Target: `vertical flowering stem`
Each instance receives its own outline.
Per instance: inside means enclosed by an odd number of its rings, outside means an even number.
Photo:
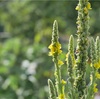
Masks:
[[[68,49],[68,53],[66,55],[67,66],[68,78],[68,86],[69,94],[71,95],[69,95],[71,99],[75,99],[74,88],[73,90],[74,77],[75,77],[74,73],[75,75],[74,70],[75,61],[74,50],[74,39],[72,35],[71,35],[69,39]]]
[[[96,61],[94,65],[94,66],[96,70],[96,74],[95,75],[97,79],[100,79],[100,75],[98,71],[100,68],[100,60],[98,59],[100,59],[99,55],[100,51],[100,44],[99,46],[100,43],[99,36],[97,36],[95,44],[96,57]]]
[[[87,92],[88,90],[87,94],[86,99],[90,99],[89,98],[93,99],[94,97],[94,91],[93,91],[95,83],[95,72],[96,72],[94,67],[93,64],[95,63],[96,59],[96,55],[95,46],[95,42],[93,38],[91,38],[90,45],[90,57],[91,65],[90,63],[91,68],[90,81],[89,86],[88,84],[88,88]]]
[[[95,93],[99,90],[96,88],[97,84],[96,83],[99,78],[100,80],[100,73],[98,71],[100,68],[100,64],[99,57],[100,59],[99,54],[100,48],[99,41],[100,43],[99,36],[97,36],[95,44],[95,48],[96,58],[95,56],[96,60],[95,58],[95,63],[93,64],[95,73],[94,75],[95,81],[94,87],[95,85],[94,89],[95,89],[94,91]]]
[[[72,35],[71,35],[69,39],[68,50],[68,54],[65,56],[67,56],[66,59],[67,63],[68,73],[70,79],[69,79],[71,83],[72,87],[73,86],[74,72],[75,59],[74,52],[74,39]]]
[[[56,84],[57,94],[59,98],[60,99],[64,99],[64,91],[63,84],[65,83],[64,79],[62,82],[61,77],[61,72],[60,68],[62,64],[63,66],[63,62],[62,61],[58,59],[59,54],[62,52],[61,47],[61,45],[58,40],[59,36],[58,35],[58,25],[56,20],[55,19],[53,26],[52,39],[51,45],[49,46],[50,52],[49,51],[49,56],[52,56],[53,57],[53,61],[55,65],[55,71],[54,75],[55,73]]]
[[[91,66],[92,70],[91,71],[90,80],[90,84],[88,89],[89,93],[87,94],[87,98],[86,99],[90,98],[93,99],[94,99],[94,93],[98,93],[96,92],[98,91],[96,81],[97,83],[97,79],[100,79],[100,75],[98,71],[99,67],[100,69],[99,58],[99,37],[96,38],[96,43],[92,37],[91,39],[90,48],[90,52]]]
[[[73,86],[73,80],[74,82],[73,77],[73,63],[72,65],[73,61],[72,63],[72,58],[70,54],[68,54],[67,69],[68,67],[68,77],[69,75],[68,80],[68,89],[70,93],[68,94],[70,94],[70,98],[73,99],[76,97],[73,95],[73,89],[74,91]]]
[[[76,8],[77,11],[78,9],[78,13],[77,24],[78,24],[77,29],[78,27],[77,34],[78,38],[77,41],[76,56],[77,56],[75,68],[76,68],[76,72],[75,87],[77,88],[79,95],[79,99],[84,99],[85,93],[86,84],[85,82],[86,70],[87,52],[88,41],[89,31],[88,33],[89,27],[89,11],[91,8],[91,6],[89,2],[87,1],[89,0],[79,0],[79,2]]]

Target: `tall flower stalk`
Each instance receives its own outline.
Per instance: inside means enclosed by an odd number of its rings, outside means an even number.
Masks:
[[[97,82],[99,78],[100,80],[100,71],[99,73],[100,67],[100,41],[99,37],[96,38],[96,42],[92,37],[90,43],[89,41],[89,18],[89,10],[91,9],[91,5],[88,0],[79,0],[79,2],[76,8],[77,12],[78,10],[77,25],[77,44],[75,53],[74,51],[74,37],[71,35],[69,39],[68,50],[67,54],[66,55],[67,73],[67,77],[66,81],[62,79],[61,74],[61,65],[63,65],[63,63],[59,58],[59,56],[62,52],[61,48],[61,44],[59,43],[58,26],[57,22],[55,19],[53,26],[52,39],[49,48],[50,49],[49,56],[52,56],[55,67],[54,75],[55,77],[55,85],[49,78],[48,82],[49,88],[49,92],[50,96],[49,99],[94,99],[94,95],[98,92],[97,86]],[[90,68],[91,66],[90,73],[90,80],[88,84],[86,84],[86,76],[87,78],[86,71],[86,67],[88,70],[88,66]],[[90,54],[89,56],[88,49],[88,45],[90,49]],[[90,64],[88,64],[88,60],[90,57]],[[64,91],[65,87],[67,92]],[[67,85],[66,83],[67,80]],[[76,59],[75,57],[76,55]]]
[[[96,92],[97,91],[95,81],[96,80],[95,77],[95,73],[96,71],[93,64],[96,62],[96,53],[95,46],[95,42],[93,38],[91,38],[90,43],[90,58],[91,64],[90,65],[91,69],[90,78],[90,82],[88,86],[88,89],[89,93],[87,93],[86,99],[90,98],[93,99],[94,97],[94,92]]]
[[[75,87],[78,91],[78,92],[80,99],[84,99],[84,97],[86,86],[85,75],[86,77],[86,71],[87,61],[86,63],[87,59],[87,51],[88,41],[89,31],[88,33],[89,27],[89,10],[91,9],[90,2],[89,4],[88,0],[79,0],[79,2],[76,8],[76,10],[78,10],[77,25],[78,31],[77,29],[77,34],[78,38],[77,41],[76,56],[77,56],[75,68],[76,68],[76,76],[75,83]]]
[[[66,55],[67,71],[68,79],[67,80],[68,84],[67,82],[69,94],[68,92],[69,95],[69,98],[67,99],[76,99],[75,93],[75,89],[73,89],[74,81],[75,73],[74,68],[75,70],[75,60],[74,47],[74,38],[72,34],[69,39],[68,49],[68,53]]]
[[[61,46],[61,45],[58,40],[59,36],[58,35],[58,25],[56,20],[55,20],[53,25],[52,40],[50,45],[49,48],[50,49],[49,56],[52,56],[53,57],[53,61],[55,65],[55,74],[54,72],[55,78],[55,84],[57,91],[57,97],[60,99],[64,99],[65,95],[64,97],[64,88],[63,87],[65,86],[63,86],[66,82],[65,81],[61,79],[61,68],[60,70],[61,66],[62,64],[63,66],[63,62],[61,60],[60,61],[58,57],[60,53],[61,54],[62,53]]]
[[[99,37],[96,38],[96,43],[93,38],[91,38],[90,45],[90,57],[91,65],[90,63],[91,68],[90,81],[90,85],[89,83],[88,89],[89,93],[87,94],[87,98],[86,99],[90,98],[93,99],[94,99],[94,93],[97,93],[98,92],[97,85],[97,80],[100,79],[100,72],[99,74],[98,69],[100,68],[99,57],[100,59],[98,52],[99,54],[100,49],[98,48],[100,48],[99,41]]]

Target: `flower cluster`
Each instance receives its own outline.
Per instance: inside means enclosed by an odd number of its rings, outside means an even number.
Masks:
[[[100,71],[99,73],[100,67],[100,41],[99,37],[96,38],[96,42],[92,37],[90,43],[89,41],[89,31],[88,33],[89,27],[89,10],[91,9],[91,5],[88,0],[79,0],[79,2],[76,8],[77,11],[78,9],[77,26],[77,45],[75,49],[74,46],[74,37],[71,35],[69,39],[68,50],[67,54],[66,55],[66,59],[67,75],[67,79],[65,80],[62,79],[61,74],[61,68],[64,63],[64,62],[59,59],[60,58],[59,56],[62,52],[61,48],[61,44],[59,42],[58,30],[58,26],[57,21],[54,21],[53,27],[52,38],[50,46],[48,48],[50,49],[49,56],[52,56],[55,67],[55,73],[54,71],[55,81],[55,85],[49,78],[48,82],[49,88],[49,92],[50,96],[49,99],[94,99],[94,94],[98,92],[98,88],[97,82],[100,78]],[[89,72],[90,80],[88,84],[86,84],[87,71],[88,67],[90,70]],[[88,59],[90,59],[90,61],[88,64]],[[90,50],[89,54],[88,51],[88,50]],[[76,48],[76,52],[75,50]],[[66,87],[66,91],[65,89]]]
[[[64,94],[60,94],[58,98],[59,99],[64,99]]]
[[[55,85],[52,84],[54,83],[51,84],[50,82],[53,82],[50,80],[48,81],[50,92],[50,99],[57,99],[55,98],[51,98],[54,97],[58,97],[58,99],[65,99],[64,96],[65,98],[64,93],[64,89],[66,82],[67,81],[61,80],[61,68],[60,70],[62,64],[63,65],[64,64],[63,61],[62,61],[58,58],[59,54],[63,53],[62,52],[61,47],[61,45],[58,40],[59,36],[58,38],[58,25],[56,20],[55,20],[53,25],[52,40],[52,41],[48,48],[50,49],[49,56],[52,56],[53,57],[53,61],[55,65],[55,73],[54,71],[55,79]],[[54,94],[54,90],[56,90],[56,91]],[[58,94],[56,95],[55,93],[56,93]],[[54,88],[55,87],[57,88]]]
[[[57,43],[51,44],[48,48],[50,49],[49,56],[55,56],[55,54],[58,55],[62,52],[61,48],[61,44],[59,42],[55,42]]]
[[[88,10],[92,9],[91,6],[90,2],[86,2],[86,5],[83,9],[85,13],[88,13]],[[81,10],[81,7],[80,2],[76,7],[75,9],[77,10]]]
[[[98,91],[96,82],[93,87],[93,90],[96,94]]]

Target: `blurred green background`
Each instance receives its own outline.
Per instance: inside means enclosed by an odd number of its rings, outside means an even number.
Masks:
[[[67,53],[67,46],[69,37],[72,33],[76,38],[76,33],[77,27],[76,25],[77,11],[75,11],[75,8],[78,2],[77,0],[0,0],[0,99],[46,99],[48,98],[48,94],[47,79],[49,78],[54,79],[53,74],[54,67],[52,62],[52,58],[48,56],[48,47],[51,41],[52,26],[53,22],[55,19],[57,20],[59,25],[59,29],[60,41],[63,46],[62,45],[62,50],[64,51],[61,57],[63,61],[65,57],[65,53]],[[91,1],[92,9],[90,12],[90,18],[91,16],[90,25],[90,35],[96,37],[96,35],[100,35],[100,0],[89,0]],[[66,78],[66,67],[64,64],[62,71],[64,71],[62,76]]]

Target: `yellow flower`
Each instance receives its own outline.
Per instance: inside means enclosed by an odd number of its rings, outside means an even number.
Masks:
[[[96,72],[95,77],[96,75],[96,78],[100,79],[100,73]]]
[[[78,6],[80,5],[76,6],[75,10],[76,8],[76,10],[80,10],[80,6]]]
[[[59,49],[61,49],[61,45],[58,41],[56,44],[56,47]]]
[[[50,44],[50,46],[48,48],[50,49],[49,56],[54,56],[56,52],[57,55],[61,53],[62,52],[61,48],[61,44],[58,42],[54,43],[56,44]]]
[[[97,70],[98,69],[100,68],[100,62],[98,62],[94,64],[94,66]]]
[[[93,90],[96,94],[98,91],[97,87],[96,89],[97,85],[95,82],[93,89]]]
[[[91,6],[91,5],[88,1],[87,5],[87,9],[92,9]]]
[[[63,65],[64,64],[63,61],[59,60],[58,61],[58,65]]]
[[[84,11],[84,13],[87,14],[88,12],[88,10],[85,6]]]
[[[52,56],[55,52],[55,47],[54,49],[53,44],[52,44],[48,47],[51,51],[49,52],[49,56]]]
[[[60,94],[59,97],[59,99],[64,99],[64,94]]]
[[[66,81],[62,79],[61,83],[64,85],[66,84]]]

